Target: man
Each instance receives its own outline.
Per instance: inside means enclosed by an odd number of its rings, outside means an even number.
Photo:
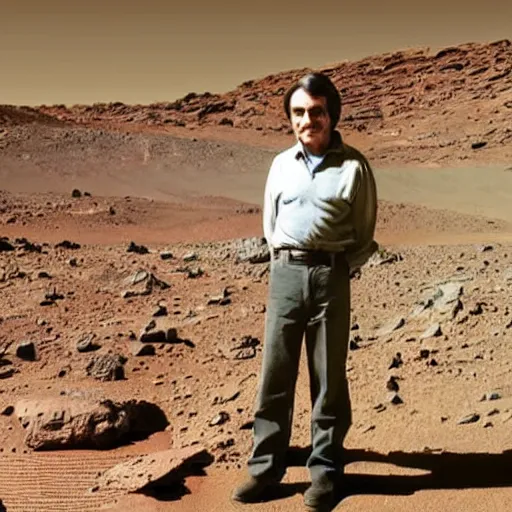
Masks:
[[[337,89],[326,75],[314,73],[305,76],[289,89],[284,98],[284,108],[297,139],[295,146],[279,154],[273,161],[266,183],[263,216],[265,236],[271,251],[271,268],[262,367],[254,423],[254,448],[248,464],[250,478],[235,491],[233,498],[241,502],[261,501],[284,476],[286,451],[290,440],[294,397],[302,340],[305,333],[312,405],[311,432],[312,451],[307,463],[312,482],[304,497],[305,504],[312,510],[323,510],[333,505],[336,479],[343,470],[342,443],[351,423],[351,410],[346,365],[350,324],[350,272],[365,263],[377,247],[374,237],[377,206],[375,181],[371,168],[362,154],[344,143],[335,128],[340,118],[341,102]]]

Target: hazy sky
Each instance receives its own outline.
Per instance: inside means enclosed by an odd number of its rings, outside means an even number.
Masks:
[[[190,92],[226,92],[246,80],[293,68],[314,67],[410,47],[429,46],[433,48],[472,41],[485,42],[512,37],[512,0],[351,0],[296,0],[217,0],[56,0],[0,0],[0,103],[33,105],[59,103],[67,104],[118,101],[129,103],[149,103],[157,101],[171,101]]]

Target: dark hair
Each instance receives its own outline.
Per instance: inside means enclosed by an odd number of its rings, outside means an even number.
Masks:
[[[292,85],[286,93],[283,100],[284,104],[284,109],[288,118],[291,119],[290,104],[290,100],[293,93],[299,89],[303,89],[312,96],[317,97],[326,97],[328,113],[332,124],[333,130],[339,120],[341,112],[341,98],[339,93],[332,81],[325,75],[321,73],[309,73]]]

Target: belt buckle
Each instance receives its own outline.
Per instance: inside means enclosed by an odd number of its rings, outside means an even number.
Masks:
[[[289,249],[289,255],[290,259],[301,259],[307,256],[307,252],[299,249]]]
[[[290,249],[288,252],[288,257],[290,261],[293,261],[308,264],[312,261],[312,254],[307,251],[302,250],[298,249]]]

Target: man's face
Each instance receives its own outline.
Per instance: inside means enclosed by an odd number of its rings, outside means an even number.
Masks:
[[[313,154],[322,154],[329,145],[331,133],[331,122],[327,108],[327,101],[325,97],[316,97],[312,96],[302,88],[298,88],[292,95],[290,99],[290,118],[293,130],[297,139]]]

